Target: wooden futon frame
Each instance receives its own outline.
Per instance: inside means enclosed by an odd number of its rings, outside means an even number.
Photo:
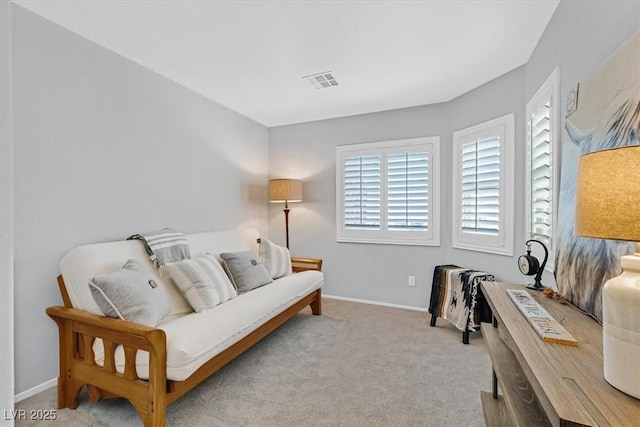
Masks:
[[[173,402],[248,349],[308,305],[314,315],[320,315],[322,310],[320,288],[266,322],[250,334],[211,359],[203,365],[184,381],[174,381],[166,379],[166,336],[163,330],[121,320],[98,315],[72,308],[62,276],[58,276],[58,282],[64,305],[46,308],[46,312],[57,323],[59,330],[59,363],[60,375],[58,379],[58,408],[77,408],[79,394],[83,386],[87,385],[90,401],[95,403],[104,398],[124,397],[135,407],[145,426],[165,426],[166,406]],[[146,381],[137,377],[135,359],[138,350],[148,351],[149,355],[149,377]],[[292,258],[294,272],[309,270],[321,270],[323,260],[308,258]],[[102,338],[104,345],[104,366],[96,365],[93,349],[95,338]],[[117,373],[115,365],[115,350],[118,345],[124,346],[125,366],[123,373]]]

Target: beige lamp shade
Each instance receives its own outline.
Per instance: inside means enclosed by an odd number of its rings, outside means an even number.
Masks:
[[[575,232],[578,236],[617,240],[640,242],[640,146],[630,146],[606,150],[589,153],[582,156],[579,163],[576,196],[576,211]]]
[[[269,202],[275,203],[278,202],[284,203],[289,202],[302,202],[302,183],[300,180],[288,179],[274,179],[269,181]]]

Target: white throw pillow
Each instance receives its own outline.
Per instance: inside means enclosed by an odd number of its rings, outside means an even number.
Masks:
[[[292,274],[292,268],[290,252],[287,248],[279,246],[260,236],[259,243],[259,255],[272,278],[275,279]]]
[[[196,312],[201,312],[212,308],[237,296],[237,292],[218,261],[213,255],[209,254],[202,256],[165,265],[171,277],[184,297]]]

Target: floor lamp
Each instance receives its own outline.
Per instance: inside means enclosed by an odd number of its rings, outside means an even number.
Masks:
[[[580,158],[576,195],[576,212],[575,235],[603,239],[625,240],[637,243],[634,254],[622,256],[621,261],[623,273],[607,281],[602,291],[604,377],[614,387],[640,400],[640,244],[640,210],[637,205],[640,198],[640,145],[587,153]]]
[[[288,216],[290,210],[288,206],[289,202],[302,202],[302,183],[300,180],[288,179],[274,179],[269,181],[269,202],[274,203],[285,203],[284,211],[285,217],[286,241],[286,247],[289,248],[289,235]]]

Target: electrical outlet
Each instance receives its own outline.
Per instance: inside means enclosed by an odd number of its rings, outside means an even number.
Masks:
[[[416,285],[415,280],[415,276],[408,276],[408,286],[414,287]]]

